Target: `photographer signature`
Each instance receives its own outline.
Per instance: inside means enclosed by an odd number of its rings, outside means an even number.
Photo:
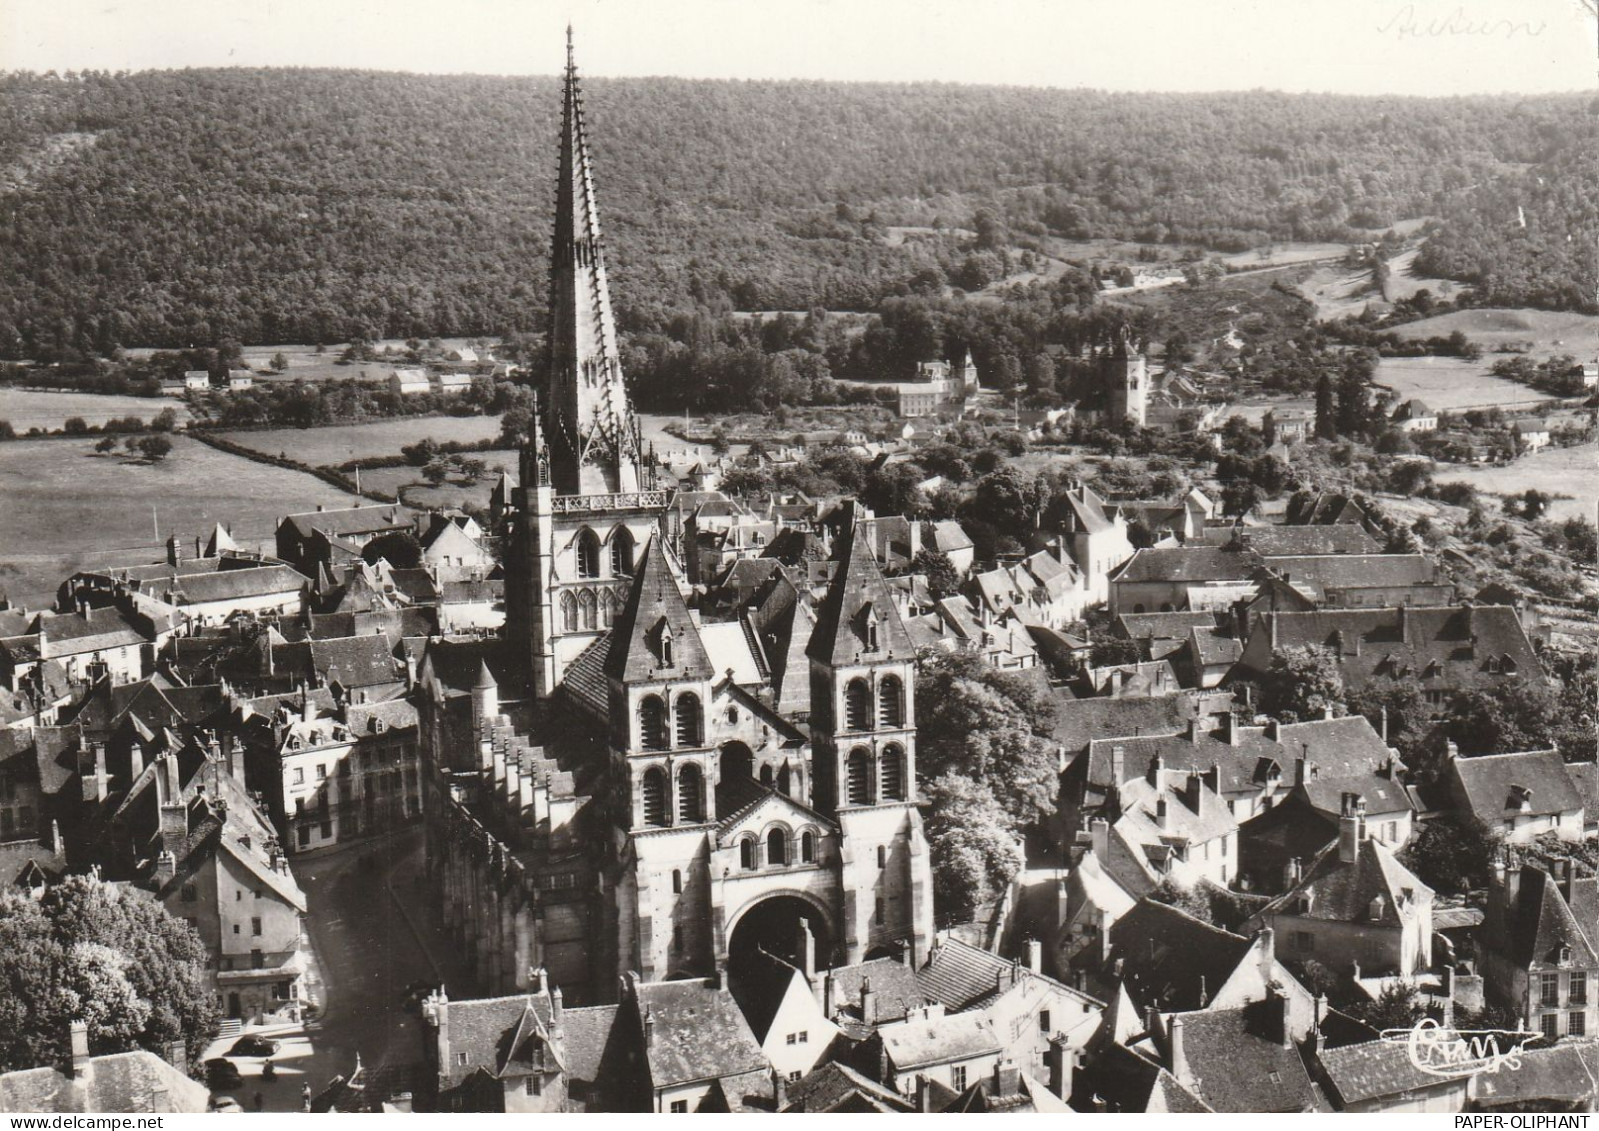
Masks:
[[[1496,1073],[1502,1068],[1514,1071],[1521,1067],[1521,1053],[1526,1042],[1541,1034],[1512,1030],[1461,1030],[1443,1027],[1433,1018],[1423,1018],[1410,1029],[1385,1029],[1381,1035],[1384,1041],[1406,1045],[1412,1065],[1421,1072],[1434,1076],[1449,1077],[1481,1072]]]

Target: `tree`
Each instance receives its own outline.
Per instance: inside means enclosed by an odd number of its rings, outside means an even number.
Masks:
[[[1275,650],[1268,670],[1260,681],[1262,711],[1287,722],[1321,716],[1324,708],[1339,704],[1343,698],[1344,686],[1336,658],[1329,648],[1317,644]]]
[[[916,701],[919,767],[929,778],[951,773],[981,783],[1017,824],[1027,824],[1052,814],[1058,789],[1056,756],[1048,740],[1052,718],[1050,702],[1032,684],[1012,673],[1002,672],[969,655],[942,655],[926,661],[918,677]]]
[[[929,803],[926,827],[934,885],[935,904],[943,915],[956,920],[968,920],[977,908],[997,897],[1021,869],[1024,860],[1011,817],[980,782],[952,772],[935,778],[924,789]]]
[[[463,481],[468,485],[474,484],[486,474],[488,469],[487,462],[481,458],[465,457],[458,457],[455,461]]]
[[[383,534],[371,539],[362,549],[362,558],[369,564],[374,564],[381,560],[387,561],[393,569],[413,569],[421,567],[422,547],[416,535],[409,530],[403,530]]]
[[[1346,1006],[1345,1011],[1380,1032],[1391,1029],[1410,1029],[1426,1014],[1417,988],[1413,983],[1397,982],[1389,985],[1375,1001],[1359,1001]]]
[[[1547,682],[1529,672],[1529,677],[1502,684],[1492,688],[1461,692],[1451,701],[1443,729],[1448,738],[1456,743],[1461,753],[1468,756],[1548,748],[1554,737],[1554,729],[1561,721],[1561,699]]]
[[[219,1012],[209,982],[205,947],[190,926],[169,916],[161,905],[139,893],[86,876],[72,876],[49,889],[39,901],[15,889],[0,890],[0,1069],[9,1070],[60,1061],[65,1055],[69,1021],[82,1019],[88,1023],[91,1052],[108,1053],[140,1047],[162,1053],[170,1042],[181,1040],[197,1055],[216,1032]]]
[[[1430,749],[1437,744],[1432,741],[1431,707],[1426,703],[1423,689],[1414,676],[1406,676],[1397,680],[1385,677],[1373,678],[1363,688],[1346,692],[1345,701],[1352,713],[1363,715],[1379,733],[1386,733],[1387,744],[1398,750],[1407,767],[1424,781],[1433,781],[1437,767]]]
[[[94,447],[95,452],[104,454],[115,450],[118,445],[118,440],[113,436],[106,436],[99,440]]]
[[[16,437],[15,427],[7,420],[0,419],[0,441],[14,440]]]
[[[272,357],[269,364],[272,370],[276,372],[282,372],[286,370],[289,365],[287,357],[281,352],[277,352]],[[319,345],[317,352],[320,353],[325,352],[325,348]]]
[[[1140,649],[1136,641],[1112,637],[1099,640],[1092,644],[1089,655],[1089,665],[1095,668],[1139,663],[1142,657]]]
[[[150,427],[154,432],[167,433],[174,431],[177,425],[178,418],[175,410],[169,407],[156,414],[150,422]]]
[[[447,459],[439,458],[431,461],[422,468],[422,474],[429,484],[435,487],[440,486],[446,482],[450,473],[450,464]]]
[[[152,463],[158,462],[168,456],[173,449],[173,442],[167,437],[159,434],[143,437],[138,442],[138,449],[143,456]]]
[[[1481,821],[1470,814],[1425,822],[1401,853],[1401,861],[1424,883],[1441,893],[1463,893],[1486,886],[1491,866],[1499,845],[1499,838]]]
[[[78,416],[73,416],[66,419],[63,424],[63,432],[68,435],[84,435],[89,433],[89,426],[83,418]]]
[[[1332,381],[1330,375],[1324,370],[1318,378],[1315,397],[1315,434],[1318,438],[1330,440],[1337,438],[1337,420]]]
[[[926,578],[929,592],[935,599],[941,599],[958,594],[961,579],[959,573],[947,555],[935,549],[925,548],[917,552],[912,564],[912,572],[920,574]]]

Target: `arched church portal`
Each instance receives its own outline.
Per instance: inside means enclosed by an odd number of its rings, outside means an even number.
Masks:
[[[802,924],[808,928],[815,945],[814,960],[818,969],[832,965],[832,935],[826,916],[819,906],[808,899],[794,894],[776,894],[762,899],[739,914],[733,925],[728,944],[728,975],[731,985],[752,975],[760,949],[799,966],[802,960]]]

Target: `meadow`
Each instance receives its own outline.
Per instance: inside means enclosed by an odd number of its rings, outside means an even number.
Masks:
[[[236,541],[246,549],[271,547],[277,519],[292,512],[353,505],[353,497],[309,475],[255,463],[178,435],[171,456],[157,464],[93,453],[93,440],[26,440],[0,444],[0,585],[15,603],[24,607],[51,604],[58,584],[78,568],[161,560],[166,535],[175,532],[188,543],[219,521],[230,526]]]
[[[441,442],[450,441],[476,443],[500,435],[499,416],[425,417],[395,419],[301,429],[290,428],[218,433],[224,438],[242,446],[273,456],[281,455],[311,466],[337,466],[353,459],[399,455],[402,448],[426,438]]]
[[[96,394],[65,391],[61,392],[0,387],[0,420],[8,421],[20,436],[35,427],[48,431],[59,431],[69,417],[80,417],[89,425],[98,426],[110,419],[132,415],[148,421],[167,407],[175,411],[180,421],[189,419],[188,407],[178,398],[153,398]]]
[[[1471,361],[1458,358],[1426,356],[1411,358],[1381,358],[1373,381],[1394,389],[1397,404],[1417,397],[1436,411],[1460,411],[1476,408],[1528,408],[1549,400],[1548,396],[1528,386],[1494,376],[1487,371],[1489,359]]]
[[[1481,491],[1512,496],[1533,488],[1554,495],[1571,496],[1557,500],[1550,506],[1549,517],[1557,519],[1580,515],[1594,521],[1599,504],[1599,443],[1592,442],[1568,448],[1547,449],[1518,459],[1504,466],[1466,468],[1437,473],[1438,483],[1465,482]]]
[[[1568,312],[1556,312],[1519,308],[1482,308],[1455,311],[1393,328],[1398,337],[1409,339],[1445,336],[1458,329],[1483,348],[1485,356],[1484,368],[1491,359],[1490,355],[1500,346],[1529,345],[1528,355],[1540,358],[1569,353],[1580,360],[1594,358],[1599,352],[1599,316]]]

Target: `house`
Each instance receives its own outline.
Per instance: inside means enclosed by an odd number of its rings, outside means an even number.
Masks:
[[[253,373],[247,369],[231,369],[227,371],[226,382],[226,389],[230,392],[237,392],[249,390],[253,385]]]
[[[947,1016],[961,1017],[973,1012],[984,1018],[1003,1043],[1006,1056],[1023,1075],[1048,1080],[1051,1056],[1063,1048],[1070,1056],[1084,1049],[1098,1030],[1105,1003],[1042,973],[1042,942],[1027,939],[1025,961],[1007,959],[946,932],[938,936],[926,963],[915,974],[926,998],[943,1006]]]
[[[33,615],[22,634],[0,639],[0,684],[13,691],[19,691],[41,665],[57,664],[70,682],[88,682],[107,677],[116,684],[136,681],[153,668],[155,656],[181,623],[181,618],[169,614],[140,612],[128,601],[102,608],[91,608],[81,599],[75,612],[44,612]]]
[[[468,515],[447,515],[435,513],[429,515],[419,540],[422,548],[421,565],[433,572],[438,581],[476,580],[486,578],[496,565],[494,556],[483,543],[484,532],[479,524]]]
[[[1091,847],[1081,854],[1058,889],[1054,943],[1054,960],[1057,969],[1066,970],[1106,961],[1108,957],[1110,928],[1151,890],[1142,867],[1136,864],[1130,869],[1133,878],[1126,886],[1107,858],[1114,849],[1108,821],[1098,819],[1091,823]],[[1117,841],[1114,846],[1124,856],[1131,857],[1131,847]]]
[[[1181,688],[1176,672],[1168,659],[1094,668],[1085,666],[1079,673],[1075,689],[1085,696],[1135,696],[1144,697],[1174,694]]]
[[[471,347],[463,345],[449,349],[446,354],[446,358],[450,361],[467,364],[477,364],[480,360],[480,356],[477,350]]]
[[[974,545],[962,526],[955,519],[932,520],[924,524],[924,545],[947,556],[958,574],[963,577],[969,572],[974,563]]]
[[[1122,782],[1117,789],[1114,809],[1120,812],[1111,830],[1135,848],[1151,882],[1170,879],[1187,888],[1204,880],[1224,889],[1238,876],[1238,825],[1219,793],[1219,771],[1166,770],[1158,754],[1150,760],[1145,775]]]
[[[186,391],[204,392],[210,390],[212,386],[211,378],[209,372],[202,370],[185,371],[182,379]]]
[[[1003,1041],[979,1011],[947,1015],[944,1004],[935,1002],[913,1009],[904,1021],[878,1026],[870,1046],[879,1056],[881,1083],[901,1095],[914,1096],[921,1081],[939,1084],[955,1093],[963,1092],[969,1085],[998,1074],[1006,1057]]]
[[[1291,998],[1270,989],[1259,998],[1234,1007],[1156,1014],[1154,1026],[1144,1043],[1180,1087],[1194,1096],[1210,1111],[1246,1113],[1307,1112],[1322,1110],[1322,1100],[1299,1054]]]
[[[187,383],[181,378],[163,378],[159,380],[160,396],[180,398],[186,395],[189,390]]]
[[[1519,863],[1509,849],[1496,860],[1490,880],[1487,916],[1479,934],[1477,951],[1488,997],[1525,1019],[1529,1028],[1543,1034],[1551,1043],[1563,1036],[1586,1037],[1595,1033],[1599,957],[1592,938],[1599,915],[1599,879],[1575,875],[1573,862],[1562,860],[1545,867]]]
[[[1290,497],[1283,521],[1288,525],[1323,525],[1356,524],[1364,526],[1370,531],[1375,525],[1363,506],[1355,499],[1344,494],[1299,492]]]
[[[43,1066],[0,1073],[0,1113],[133,1115],[137,1113],[201,1113],[209,1110],[210,1089],[186,1075],[185,1050],[181,1042],[174,1044],[165,1059],[145,1050],[90,1056],[87,1023],[75,1020],[70,1025],[68,1058],[59,1066]]]
[[[1339,972],[1366,971],[1411,979],[1432,968],[1433,892],[1400,863],[1388,847],[1368,837],[1364,804],[1355,794],[1345,794],[1337,842],[1324,848],[1287,892],[1258,913],[1258,921],[1273,931],[1279,958],[1300,962],[1314,960]]]
[[[1438,414],[1419,399],[1412,398],[1405,401],[1394,410],[1391,416],[1392,425],[1400,431],[1411,433],[1434,431],[1438,426]]]
[[[830,1060],[786,1089],[786,1099],[780,1110],[786,1113],[909,1113],[917,1110],[914,1101],[888,1089],[844,1064]]]
[[[276,530],[276,557],[306,576],[317,579],[330,567],[359,559],[363,547],[374,538],[386,534],[408,532],[412,525],[393,506],[357,506],[357,507],[292,514],[281,519]]]
[[[841,1029],[824,1011],[822,987],[815,979],[815,939],[801,922],[800,961],[799,966],[761,948],[755,952],[730,981],[730,989],[766,1059],[780,1080],[796,1082],[811,1072],[828,1053]]]
[[[1264,562],[1257,554],[1200,546],[1173,548],[1147,548],[1136,551],[1108,582],[1108,594],[1112,615],[1178,611],[1201,608],[1191,598],[1201,590],[1225,590],[1220,603],[1227,605],[1240,596],[1252,595],[1255,588],[1253,578]]]
[[[1552,1047],[1524,1048],[1518,1053],[1519,1067],[1515,1072],[1482,1073],[1473,1082],[1473,1109],[1487,1112],[1589,1112],[1599,1100],[1599,1044],[1586,1041],[1560,1043]]]
[[[432,391],[432,385],[425,370],[418,368],[405,368],[393,370],[390,375],[390,387],[392,392],[402,396],[428,393]]]
[[[458,395],[470,391],[473,380],[472,375],[467,373],[440,373],[433,378],[435,391],[443,395]]]
[[[1522,679],[1540,678],[1541,667],[1515,610],[1505,606],[1449,606],[1271,612],[1258,615],[1250,628],[1238,669],[1259,675],[1269,670],[1274,651],[1311,645],[1332,649],[1346,689],[1360,690],[1376,679],[1412,676],[1420,683],[1426,701],[1440,713],[1456,692],[1489,688]]]
[[[1082,575],[1088,603],[1095,604],[1110,600],[1110,579],[1113,572],[1135,553],[1129,538],[1127,520],[1120,510],[1112,506],[1086,485],[1080,485],[1058,494],[1041,517],[1039,531],[1029,548],[1054,550],[1058,559],[1066,549]]]
[[[771,1110],[774,1094],[771,1068],[729,990],[708,979],[645,983],[634,977],[626,1001],[631,1005],[641,1036],[641,1060],[650,1111],[666,1113]]]
[[[1551,444],[1551,424],[1546,418],[1524,418],[1514,422],[1511,428],[1518,452],[1535,452]]]
[[[1426,554],[1339,553],[1335,554],[1275,554],[1264,557],[1265,566],[1273,575],[1308,599],[1316,607],[1363,607],[1442,606],[1452,604],[1457,594],[1453,585],[1441,577],[1438,563]],[[1331,530],[1362,530],[1357,527],[1303,527],[1294,529],[1319,532]]]
[[[1331,525],[1240,525],[1230,528],[1225,548],[1253,552],[1267,558],[1293,556],[1346,554],[1378,554],[1383,545],[1362,526],[1354,524]]]
[[[443,1112],[543,1113],[567,1111],[567,1070],[566,1013],[560,986],[551,988],[544,970],[538,970],[533,992],[498,998],[451,1001],[441,988],[423,1001],[424,1055],[429,1071],[425,1107]]]
[[[1304,441],[1311,435],[1314,423],[1313,414],[1305,410],[1273,407],[1264,414],[1262,425],[1265,442],[1268,447],[1279,444],[1290,445]]]
[[[1575,787],[1558,750],[1524,752],[1463,758],[1450,749],[1443,781],[1446,794],[1457,811],[1471,814],[1510,843],[1524,843],[1551,832],[1568,841],[1580,840],[1584,834],[1585,818],[1584,795]]]

